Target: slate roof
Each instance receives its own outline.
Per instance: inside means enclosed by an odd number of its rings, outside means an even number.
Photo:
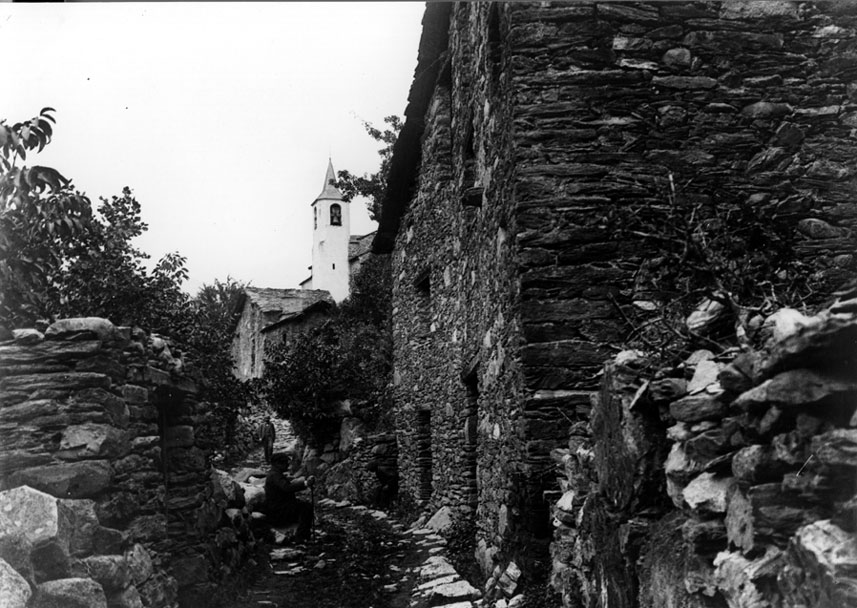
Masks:
[[[408,104],[405,110],[405,121],[394,145],[385,192],[382,197],[382,212],[373,246],[374,253],[390,253],[393,249],[400,221],[414,192],[421,159],[422,136],[425,124],[425,115],[438,79],[446,69],[450,12],[452,2],[427,2],[422,24],[423,28],[418,52],[417,65],[408,98]]]
[[[353,235],[350,237],[348,257],[349,257],[349,261],[362,256],[371,251],[372,243],[376,233],[374,232],[364,235]]]
[[[245,290],[246,297],[264,313],[280,312],[281,316],[300,313],[311,306],[322,301],[334,303],[328,291],[321,290],[264,288],[248,287]]]

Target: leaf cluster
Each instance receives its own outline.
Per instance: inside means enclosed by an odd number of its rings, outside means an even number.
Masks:
[[[29,151],[40,151],[50,142],[55,122],[52,108],[44,108],[36,118],[10,125],[0,120],[0,318],[0,325],[10,327],[33,326],[37,320],[77,316],[101,316],[119,325],[134,325],[173,338],[202,379],[205,397],[215,403],[212,422],[227,429],[234,425],[237,410],[253,397],[248,386],[233,378],[230,351],[233,330],[244,285],[232,279],[203,286],[193,299],[181,289],[188,276],[185,257],[176,252],[166,254],[149,270],[145,267],[149,256],[134,246],[133,241],[149,228],[142,219],[141,206],[127,186],[120,195],[101,199],[96,211],[88,197],[74,189],[70,181],[53,168],[38,166],[19,166]]]
[[[371,138],[384,145],[377,153],[382,157],[378,172],[358,176],[346,170],[337,171],[338,179],[334,184],[342,193],[344,201],[350,201],[356,196],[362,196],[368,199],[367,206],[371,220],[376,221],[380,220],[382,195],[386,188],[386,183],[393,152],[393,148],[403,125],[402,120],[397,116],[391,115],[384,118],[384,123],[389,127],[382,129],[378,129],[370,122],[364,121],[364,128]]]
[[[371,256],[363,265],[354,280],[351,296],[325,322],[271,348],[266,355],[265,371],[259,383],[261,395],[282,416],[290,420],[299,436],[311,442],[319,441],[335,422],[339,403],[345,399],[363,404],[362,416],[376,423],[389,406],[389,386],[392,367],[392,347],[390,329],[390,287],[389,260],[387,256]]]

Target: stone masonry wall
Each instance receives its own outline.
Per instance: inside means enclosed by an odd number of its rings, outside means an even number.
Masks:
[[[99,526],[115,532],[120,553],[137,542],[155,560],[152,590],[137,586],[144,606],[174,605],[177,596],[214,591],[209,577],[230,576],[247,555],[244,547],[253,540],[233,535],[231,543],[218,531],[227,502],[222,489],[211,475],[206,447],[198,444],[195,431],[203,420],[207,405],[198,399],[195,381],[188,375],[180,352],[166,339],[133,328],[115,327],[107,319],[60,319],[43,333],[35,330],[14,330],[12,340],[0,344],[0,434],[3,438],[0,454],[0,490],[27,486],[57,498],[88,505]],[[73,574],[75,561],[66,559],[51,578],[62,578]]]
[[[464,515],[472,510],[474,475],[480,562],[487,573],[515,559],[527,577],[538,573],[550,535],[546,492],[556,492],[550,453],[571,434],[589,442],[602,364],[672,296],[644,291],[639,277],[659,252],[649,237],[618,234],[628,217],[666,208],[674,186],[686,202],[710,208],[772,209],[795,229],[794,247],[802,259],[804,276],[817,286],[816,301],[855,271],[855,171],[850,163],[857,112],[854,59],[857,46],[857,6],[853,2],[726,1],[722,2],[625,2],[457,3],[449,7],[448,41],[424,39],[410,104],[426,90],[426,73],[439,72],[425,113],[408,119],[407,127],[424,124],[417,188],[400,218],[393,256],[395,374],[402,490],[436,508],[448,504]],[[424,59],[438,44],[446,48],[430,63]],[[384,212],[398,213],[398,201],[391,199]],[[629,488],[612,489],[627,499]],[[644,449],[660,453],[658,442]],[[429,20],[423,35],[437,26]]]
[[[507,30],[501,29],[501,56],[511,93],[514,182],[513,242],[520,283],[520,322],[525,343],[520,350],[520,370],[524,378],[520,436],[526,447],[524,466],[529,487],[520,510],[537,521],[540,511],[539,493],[554,483],[538,473],[546,468],[550,451],[569,427],[576,436],[588,435],[590,405],[603,361],[632,334],[626,316],[645,324],[647,318],[634,303],[651,297],[637,289],[640,272],[659,253],[647,241],[616,237],[614,219],[667,205],[671,179],[688,202],[721,205],[772,205],[798,229],[795,246],[808,264],[805,273],[828,290],[853,274],[857,209],[852,200],[857,177],[851,164],[857,89],[854,85],[855,3],[729,2],[634,2],[514,3],[503,7]],[[657,300],[650,315],[662,314]]]
[[[564,493],[554,508],[553,586],[562,593],[564,606],[682,606],[693,607],[850,606],[857,602],[857,509],[857,382],[854,371],[857,360],[857,300],[851,295],[812,318],[786,308],[771,316],[761,329],[762,348],[715,352],[696,350],[682,365],[655,370],[645,354],[626,350],[606,366],[602,393],[594,410],[590,429],[572,435],[567,448],[555,451]]]
[[[509,555],[530,545],[529,519],[522,511],[527,472],[520,467],[525,447],[517,419],[522,398],[518,348],[520,331],[517,315],[517,282],[508,269],[513,266],[512,165],[509,112],[500,72],[482,70],[496,44],[488,37],[488,22],[500,19],[483,4],[458,3],[452,9],[449,51],[441,60],[440,79],[427,111],[418,188],[401,223],[393,257],[395,381],[398,423],[400,490],[426,502],[429,509],[451,506],[459,518],[476,514],[480,560],[488,573],[503,550]],[[545,528],[547,509],[537,520]]]
[[[796,245],[828,292],[854,273],[855,182],[853,134],[857,119],[854,55],[857,49],[857,5],[851,2],[730,1],[720,2],[631,2],[517,3],[510,10],[510,58],[514,96],[517,243],[520,266],[523,326],[527,343],[522,356],[528,388],[536,390],[594,389],[601,363],[632,331],[617,310],[641,298],[634,285],[645,263],[659,254],[631,238],[616,239],[610,218],[662,208],[669,202],[670,178],[684,199],[701,205],[776,206],[778,217],[791,219],[798,230]]]

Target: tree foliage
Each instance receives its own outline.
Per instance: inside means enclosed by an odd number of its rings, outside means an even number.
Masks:
[[[70,180],[52,168],[40,166],[19,166],[29,152],[41,150],[51,141],[54,109],[44,108],[36,118],[9,126],[5,121],[0,121],[0,276],[3,286],[0,296],[0,324],[12,326],[32,325],[36,320],[85,315],[106,317],[118,324],[135,324],[157,332],[174,333],[183,331],[187,319],[188,297],[180,289],[187,276],[184,258],[177,253],[166,254],[149,272],[143,265],[148,256],[132,245],[132,240],[148,229],[141,217],[141,207],[129,188],[124,188],[121,195],[102,200],[95,211],[89,198],[74,188]]]
[[[370,217],[373,221],[378,221],[381,213],[381,199],[386,186],[387,176],[393,152],[393,148],[403,124],[398,116],[392,115],[384,118],[384,123],[389,126],[382,130],[375,127],[372,123],[364,121],[364,127],[371,138],[384,145],[378,152],[381,157],[381,162],[377,172],[360,176],[353,174],[346,170],[338,170],[338,179],[334,185],[342,191],[344,200],[350,201],[356,196],[362,196],[368,199],[367,206]]]
[[[352,294],[324,323],[270,349],[266,356],[265,371],[260,382],[260,393],[282,416],[290,420],[299,436],[311,442],[320,442],[337,421],[336,415],[341,400],[350,400],[364,418],[377,424],[389,407],[389,386],[392,367],[392,347],[390,329],[390,273],[388,256],[372,256],[363,264],[352,285]]]
[[[141,206],[127,186],[118,197],[102,198],[96,211],[87,196],[73,188],[71,181],[54,169],[41,166],[19,166],[31,151],[40,151],[52,140],[55,110],[45,107],[35,119],[10,125],[0,120],[0,321],[0,325],[11,327],[33,326],[37,320],[77,316],[101,316],[118,325],[133,325],[168,336],[179,344],[194,369],[202,375],[203,397],[214,403],[212,422],[221,428],[230,429],[240,408],[252,397],[249,387],[233,378],[230,348],[238,303],[245,286],[231,278],[203,286],[194,299],[181,289],[188,276],[185,258],[176,252],[164,255],[149,271],[145,263],[150,257],[133,245],[133,240],[149,229],[142,220]]]

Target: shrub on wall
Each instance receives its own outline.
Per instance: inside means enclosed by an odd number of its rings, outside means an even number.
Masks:
[[[606,219],[606,224],[617,238],[641,242],[649,256],[642,261],[633,288],[620,294],[633,305],[620,308],[632,329],[624,343],[644,347],[651,352],[680,354],[680,346],[703,347],[720,346],[735,340],[736,328],[739,342],[753,332],[764,316],[783,306],[802,307],[818,303],[823,294],[830,293],[830,286],[820,284],[820,279],[796,252],[796,220],[783,204],[763,193],[738,195],[725,189],[700,192],[688,184],[676,184],[672,173],[660,179],[663,204],[641,203],[613,209]]]
[[[371,256],[363,265],[352,283],[352,295],[324,323],[270,349],[266,356],[265,372],[259,383],[261,394],[281,416],[290,420],[296,433],[303,439],[316,444],[338,427],[338,413],[342,401],[347,399],[358,407],[356,413],[376,426],[380,425],[388,409],[389,399],[388,389],[392,367],[390,323],[390,298],[389,259],[385,256]]]

